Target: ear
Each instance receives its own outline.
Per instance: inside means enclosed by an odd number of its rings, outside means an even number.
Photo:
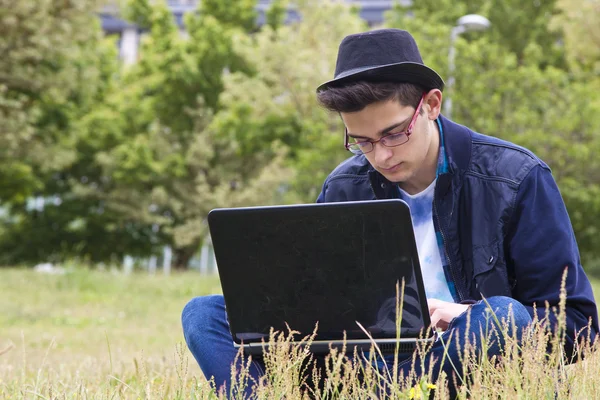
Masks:
[[[442,97],[442,92],[438,89],[433,89],[426,95],[423,106],[426,110],[428,114],[428,118],[431,120],[437,119],[441,111]]]

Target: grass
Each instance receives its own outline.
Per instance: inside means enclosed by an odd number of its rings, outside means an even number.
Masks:
[[[55,390],[54,394],[66,394],[67,398],[110,398],[117,393],[117,397],[149,397],[172,398],[176,387],[181,386],[181,381],[190,388],[194,376],[201,376],[200,370],[192,359],[185,377],[179,376],[190,358],[183,343],[180,319],[181,311],[188,300],[197,295],[220,292],[219,280],[214,276],[204,276],[191,272],[169,276],[140,274],[128,276],[106,272],[79,270],[63,275],[50,275],[37,273],[30,270],[0,269],[0,350],[12,348],[0,356],[0,398],[52,398],[48,390]],[[84,391],[87,395],[79,397],[79,391]]]
[[[186,302],[194,296],[220,292],[219,282],[215,276],[202,276],[193,271],[169,276],[138,274],[128,276],[104,271],[77,270],[63,275],[49,275],[21,269],[0,269],[0,399],[27,399],[212,398],[216,397],[183,342],[180,321],[180,313]],[[555,398],[600,398],[600,357],[593,351],[584,362],[565,368],[553,368],[555,361],[541,353],[538,347],[524,348],[521,356],[509,357],[493,368],[488,362],[478,365],[469,388],[463,390],[462,397],[479,398]],[[285,337],[273,338],[279,345],[268,363],[276,379],[260,381],[257,392],[259,398],[297,398],[303,395],[298,389],[299,373],[307,354],[290,350]],[[357,373],[367,374],[367,383],[377,381],[376,371],[359,371],[340,355],[332,355],[332,371],[328,380],[330,390],[313,396],[319,398],[372,398],[373,388],[359,387],[354,383]],[[424,389],[404,387],[399,383],[392,387],[398,398],[418,398],[419,392],[428,393],[426,377],[422,382]],[[596,297],[600,299],[600,281],[593,281]],[[445,398],[442,390],[436,392],[436,398]],[[543,343],[539,337],[534,343]]]

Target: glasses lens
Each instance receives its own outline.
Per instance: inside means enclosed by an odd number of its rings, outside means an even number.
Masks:
[[[400,133],[396,134],[392,134],[385,137],[381,139],[381,141],[385,146],[390,147],[398,146],[403,144],[407,142],[409,138],[408,137],[405,133]]]
[[[359,154],[366,153],[372,150],[373,147],[371,142],[353,142],[355,143],[350,143],[348,144],[348,148],[351,152],[355,154]]]

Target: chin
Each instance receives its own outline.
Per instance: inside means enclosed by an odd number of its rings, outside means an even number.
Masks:
[[[395,183],[399,183],[407,181],[411,176],[410,172],[406,170],[402,169],[402,170],[392,172],[380,171],[379,171],[385,178],[391,182]]]

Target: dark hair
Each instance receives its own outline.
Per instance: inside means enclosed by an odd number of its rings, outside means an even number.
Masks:
[[[317,94],[317,99],[322,106],[330,111],[347,113],[360,111],[371,104],[383,101],[396,100],[403,106],[411,106],[416,108],[424,92],[424,90],[418,86],[410,83],[376,82],[361,81],[340,87],[329,88]]]

